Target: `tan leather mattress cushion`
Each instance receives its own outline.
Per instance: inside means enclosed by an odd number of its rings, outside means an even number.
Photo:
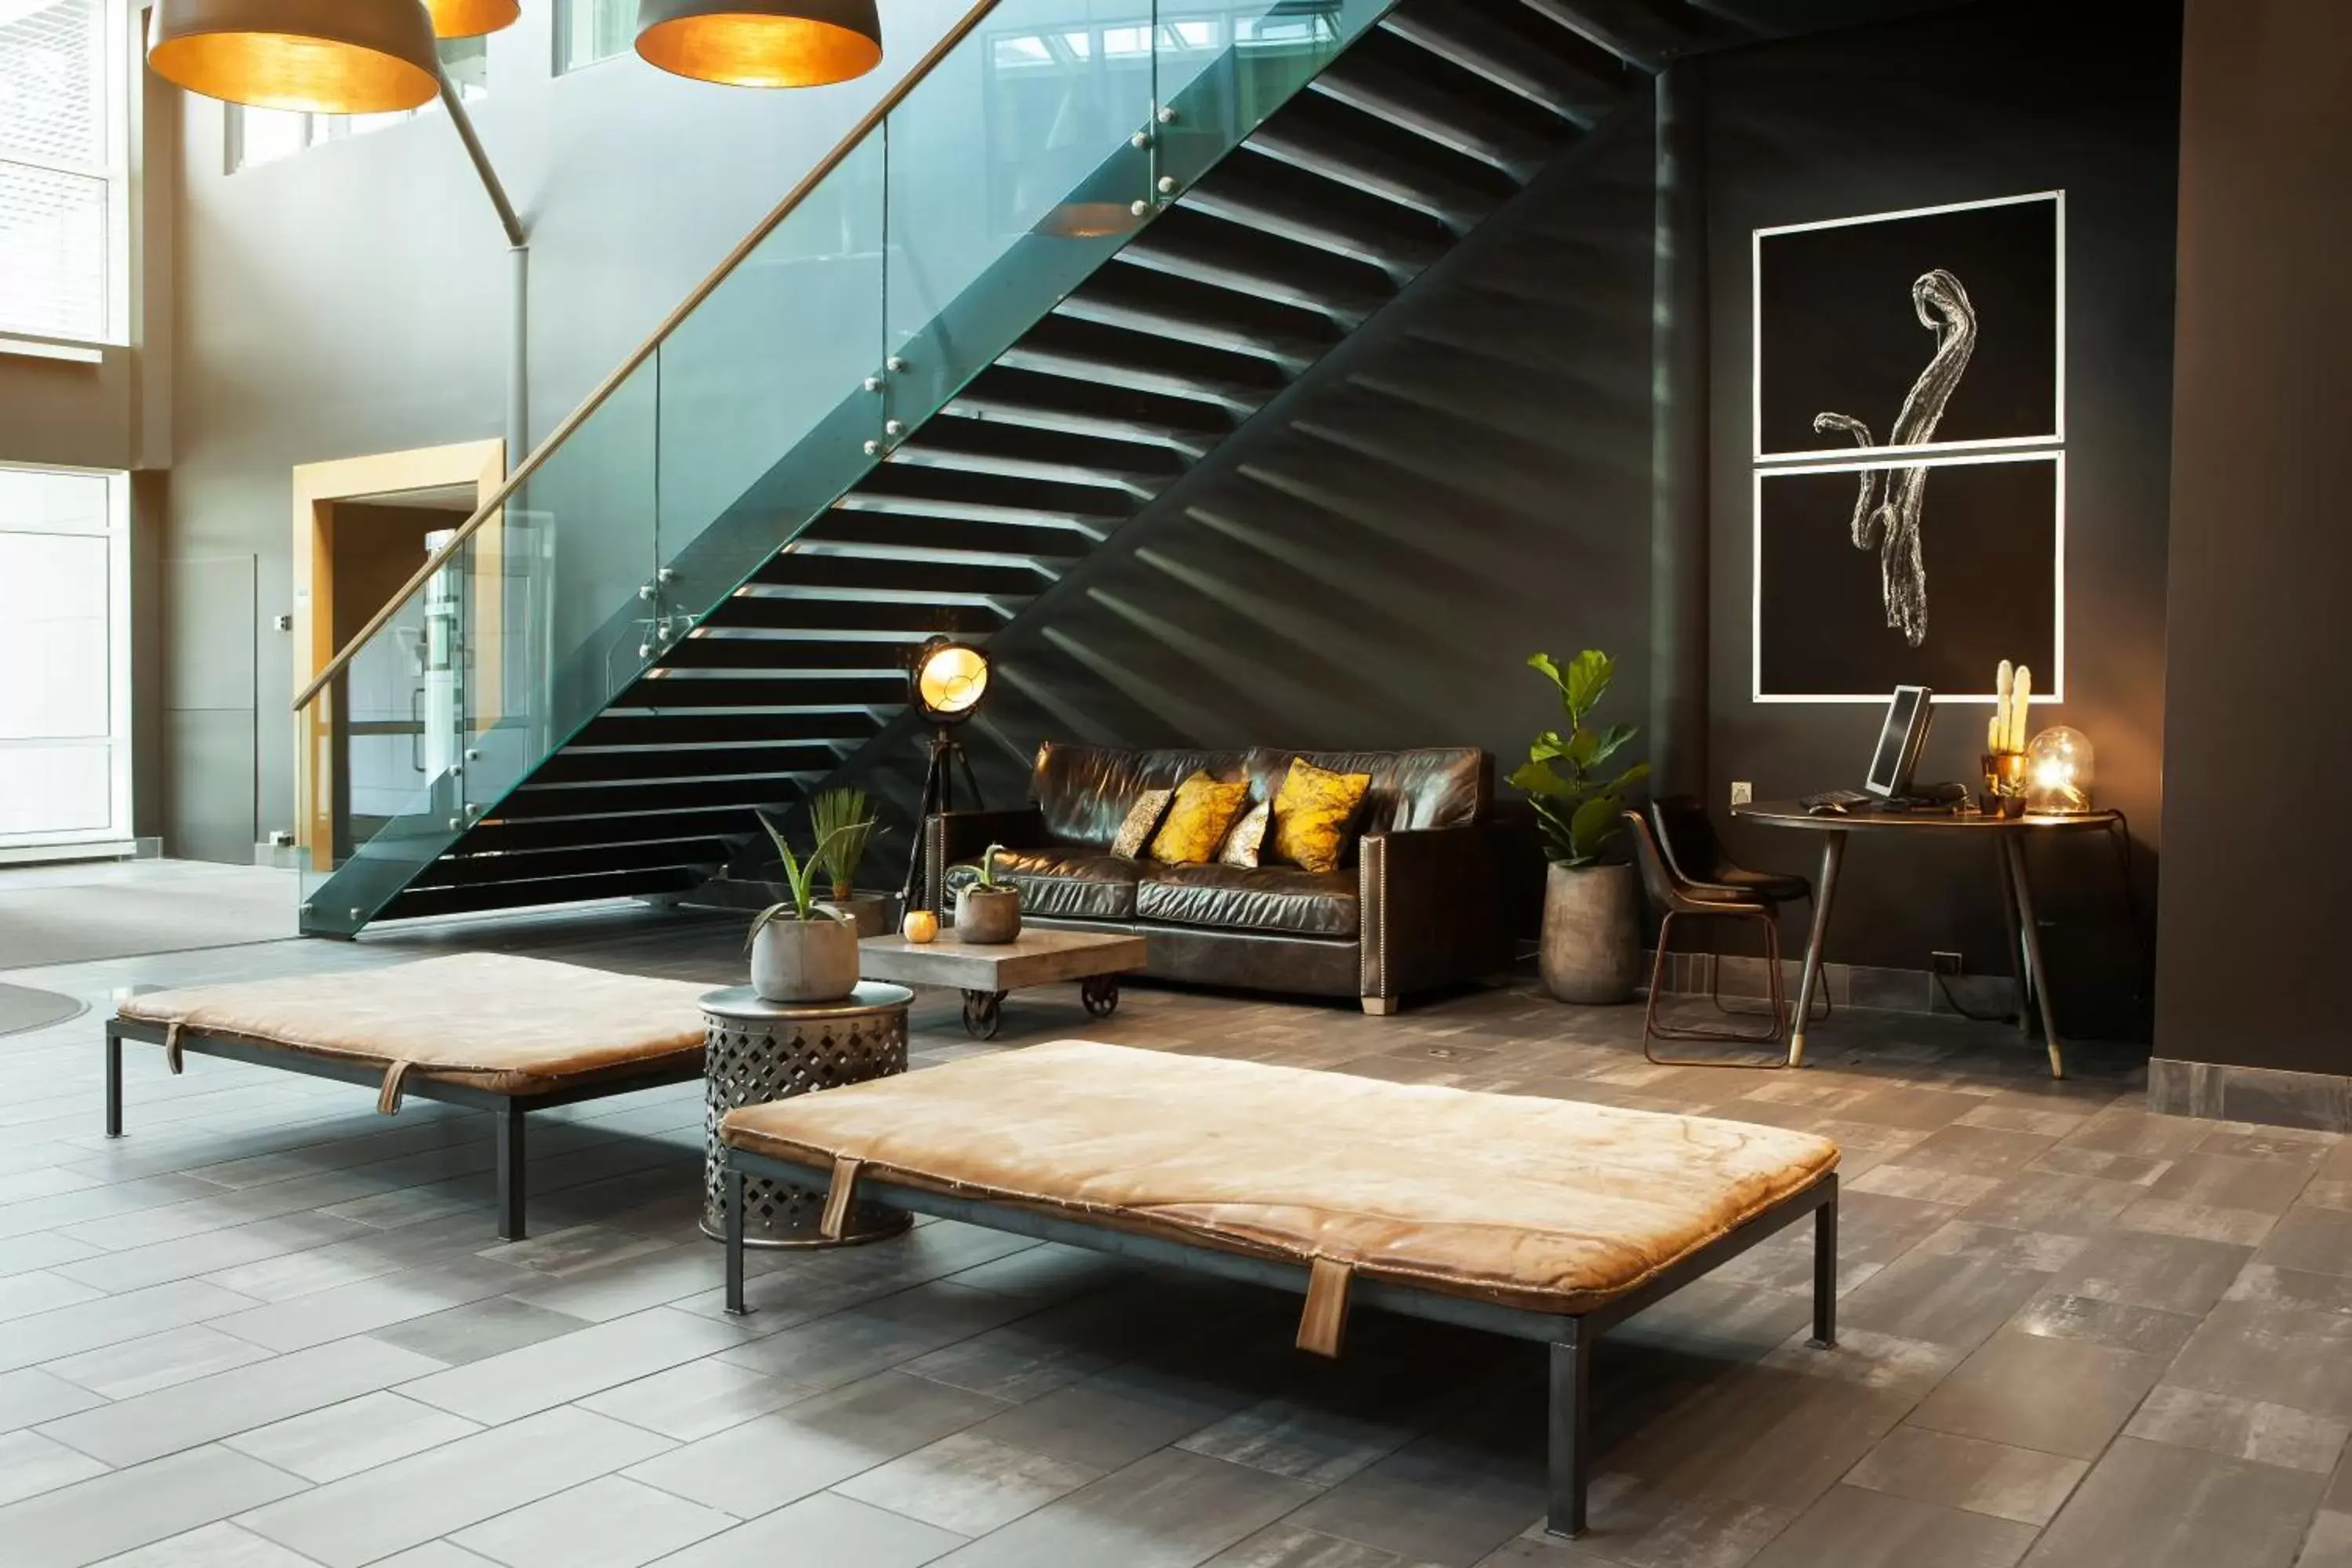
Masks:
[[[496,954],[462,954],[372,970],[157,992],[130,997],[118,1008],[121,1016],[382,1066],[406,1061],[413,1076],[472,1084],[499,1094],[531,1093],[702,1053],[706,1029],[697,999],[712,988],[698,983],[628,975],[542,960]]]
[[[722,1137],[735,1147],[823,1167],[844,1156],[865,1162],[861,1173],[1244,1252],[1339,1259],[1360,1274],[1549,1312],[1580,1312],[1621,1293],[1835,1168],[1838,1147],[1821,1137],[1769,1127],[1559,1100],[1402,1084],[1329,1072],[1063,1040],[729,1112]]]

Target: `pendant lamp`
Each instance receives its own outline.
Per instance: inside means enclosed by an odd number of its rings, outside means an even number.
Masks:
[[[146,52],[151,68],[186,90],[257,108],[330,113],[375,113],[416,108],[439,95],[439,76],[432,26],[419,0],[154,0]]]
[[[445,39],[475,37],[501,30],[514,24],[520,16],[520,0],[425,0],[435,37]]]
[[[820,86],[858,78],[879,64],[883,53],[876,0],[639,0],[636,52],[649,63],[678,76],[725,85],[775,88]]]

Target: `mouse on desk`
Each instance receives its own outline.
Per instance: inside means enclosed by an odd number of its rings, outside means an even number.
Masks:
[[[1843,816],[1850,815],[1850,808],[1842,803],[1832,800],[1822,800],[1807,806],[1808,814],[1818,816]]]

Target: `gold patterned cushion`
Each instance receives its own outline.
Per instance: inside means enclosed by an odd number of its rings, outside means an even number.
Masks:
[[[1272,857],[1314,872],[1328,873],[1338,868],[1350,837],[1350,827],[1370,786],[1369,773],[1333,773],[1295,757],[1272,805]]]
[[[1115,837],[1110,851],[1114,857],[1131,860],[1139,858],[1166,813],[1174,791],[1168,789],[1145,790],[1130,809]]]
[[[1211,860],[1235,821],[1246,808],[1250,790],[1247,780],[1222,783],[1198,771],[1178,786],[1171,805],[1150,847],[1151,858],[1167,863],[1205,863]]]
[[[1271,807],[1270,802],[1261,801],[1251,807],[1230,831],[1218,853],[1218,863],[1235,868],[1255,868],[1260,866],[1263,843],[1269,825]]]

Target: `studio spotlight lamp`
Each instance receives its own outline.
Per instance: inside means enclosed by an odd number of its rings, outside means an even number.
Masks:
[[[972,718],[988,689],[991,661],[980,648],[947,637],[936,637],[922,644],[914,656],[909,673],[909,700],[931,729],[926,775],[917,819],[918,841],[910,856],[901,909],[915,909],[917,890],[922,879],[924,855],[920,836],[932,816],[956,810],[953,772],[961,764],[974,809],[981,805],[981,794],[968,757],[955,736],[956,727]]]

